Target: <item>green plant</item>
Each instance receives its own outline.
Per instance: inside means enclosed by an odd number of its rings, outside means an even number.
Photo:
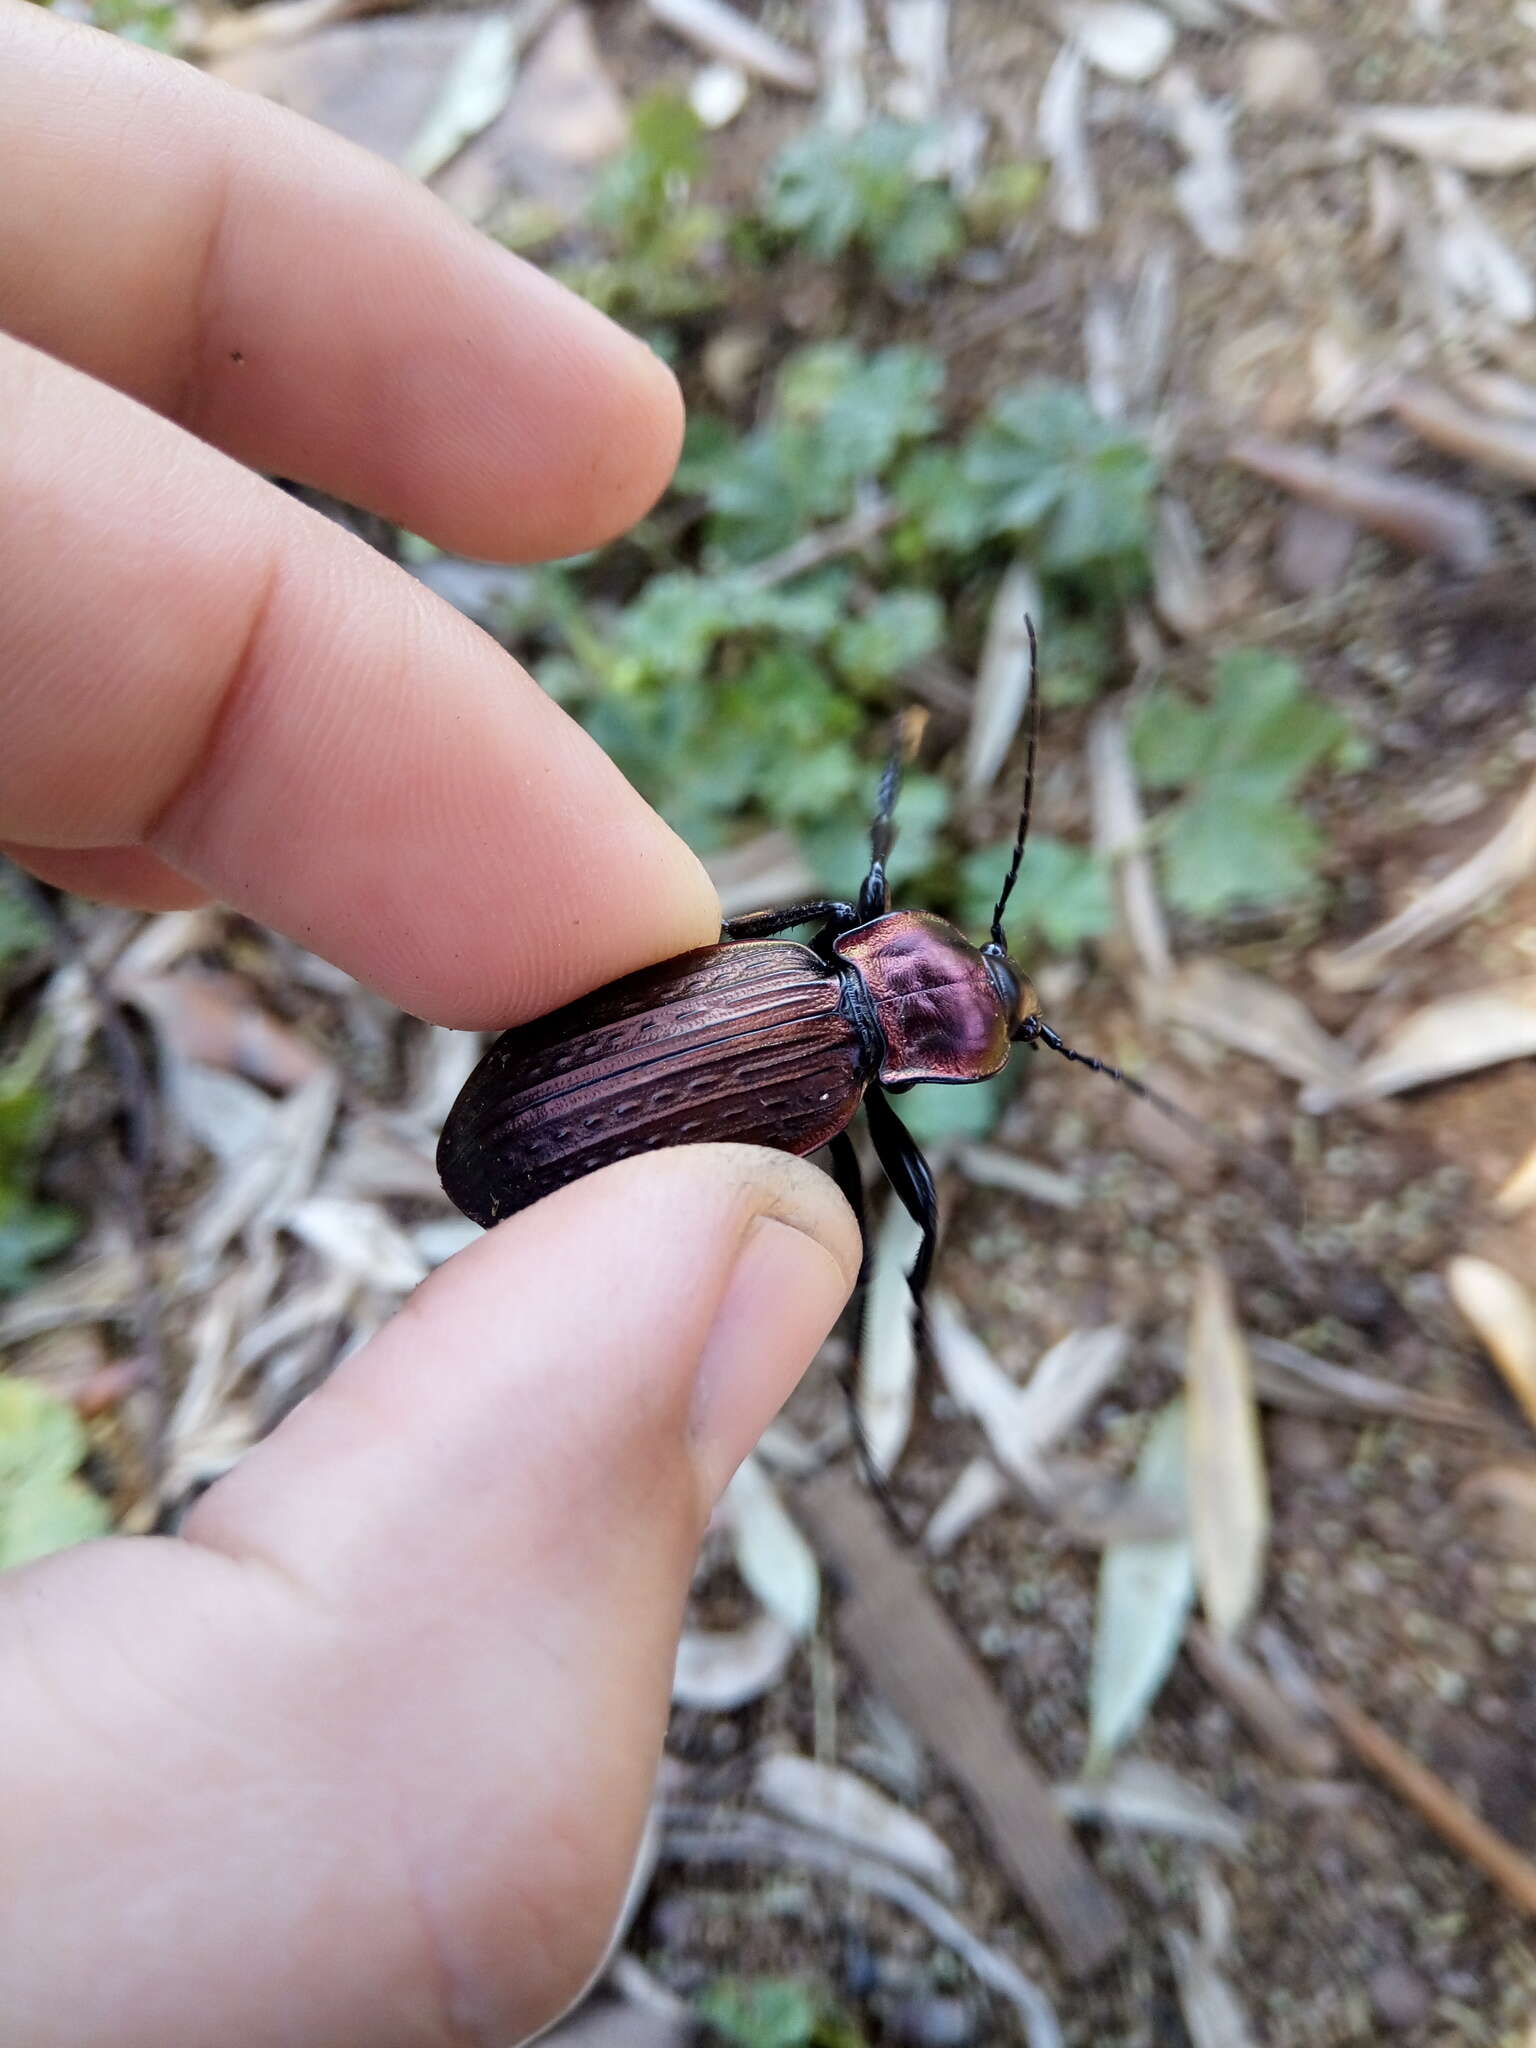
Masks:
[[[1360,760],[1359,740],[1341,713],[1307,690],[1296,662],[1266,649],[1228,652],[1215,663],[1212,694],[1202,703],[1173,688],[1156,691],[1142,704],[1132,724],[1132,753],[1140,780],[1151,790],[1182,793],[1180,800],[1154,823],[1155,841],[1164,887],[1173,905],[1195,916],[1213,917],[1240,905],[1271,909],[1295,900],[1312,889],[1325,841],[1295,798],[1308,777],[1325,762],[1348,768]]]
[[[0,1571],[101,1534],[109,1524],[105,1503],[75,1475],[88,1450],[84,1430],[74,1409],[34,1381],[0,1372]]]
[[[1055,950],[1070,951],[1111,929],[1113,910],[1109,876],[1104,864],[1091,853],[1045,834],[1033,833],[1008,908],[1007,926],[1017,954],[1030,939],[1040,939]],[[957,912],[968,931],[986,929],[1011,852],[1010,840],[972,852],[961,864]]]
[[[42,1082],[49,1041],[45,1032],[39,1029],[17,1055],[0,1067],[0,1296],[19,1291],[31,1280],[35,1267],[64,1249],[76,1235],[77,1221],[67,1210],[37,1199],[36,1172],[51,1106]]]
[[[863,2048],[864,2038],[858,2028],[815,1988],[796,1979],[763,1977],[754,1979],[724,1979],[711,1986],[699,2001],[699,2011],[718,2037],[738,2048]]]
[[[671,94],[656,93],[640,101],[632,111],[630,144],[600,175],[586,211],[586,227],[599,249],[574,258],[560,268],[563,280],[615,317],[643,322],[671,321],[702,310],[719,301],[723,281],[707,260],[724,232],[720,214],[693,196],[707,161],[703,126],[686,102]]]
[[[965,238],[964,220],[946,182],[924,170],[922,158],[935,140],[929,128],[882,119],[846,135],[818,125],[784,146],[765,179],[761,207],[768,226],[799,241],[811,254],[830,262],[855,250],[869,257],[879,275],[893,282],[924,281],[961,251]]]

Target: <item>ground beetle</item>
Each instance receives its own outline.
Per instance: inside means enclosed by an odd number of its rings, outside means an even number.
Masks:
[[[871,838],[872,860],[855,904],[818,900],[741,916],[725,924],[720,941],[635,973],[499,1037],[468,1079],[444,1127],[436,1161],[447,1194],[469,1218],[487,1227],[567,1183],[630,1154],[681,1143],[732,1140],[806,1155],[828,1145],[833,1174],[863,1225],[862,1180],[847,1128],[862,1100],[878,1162],[923,1235],[909,1280],[920,1305],[938,1235],[936,1193],[928,1163],[886,1098],[921,1082],[976,1083],[1002,1069],[1013,1041],[1043,1045],[1150,1097],[1150,1091],[1103,1062],[1072,1050],[1040,1016],[1034,987],[1008,954],[1003,921],[1027,837],[1037,747],[1031,729],[1019,829],[986,944],[976,948],[957,928],[929,912],[892,910],[886,873],[903,756],[899,743],[883,776]],[[778,935],[814,924],[820,927],[808,945]]]

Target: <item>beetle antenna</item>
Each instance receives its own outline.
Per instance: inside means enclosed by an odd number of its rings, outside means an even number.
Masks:
[[[1019,1035],[1023,1042],[1039,1041],[1069,1061],[1103,1074],[1149,1105],[1193,1137],[1232,1160],[1247,1175],[1290,1209],[1296,1206],[1297,1191],[1289,1176],[1272,1160],[1251,1147],[1228,1138],[1166,1096],[1112,1064],[1068,1046],[1054,1029],[1037,1017],[1027,1019]]]
[[[1030,823],[1040,725],[1040,702],[1038,682],[1038,644],[1033,620],[1026,613],[1024,622],[1029,644],[1029,683],[1030,721],[1021,812],[1010,865],[991,920],[990,944],[999,953],[1006,954],[1007,950],[1003,921],[1007,905],[1020,871]]]
[[[927,715],[920,712],[909,712],[896,719],[891,753],[880,782],[876,810],[870,833],[871,865],[861,887],[858,908],[863,922],[884,914],[890,907],[890,889],[885,869],[895,840],[894,814],[906,761],[915,753]]]

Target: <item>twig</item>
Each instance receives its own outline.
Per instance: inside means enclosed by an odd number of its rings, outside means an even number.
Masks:
[[[133,1319],[142,1372],[141,1385],[149,1403],[148,1458],[152,1480],[159,1478],[166,1407],[164,1354],[161,1330],[161,1301],[147,1214],[145,1183],[157,1151],[153,1091],[138,1048],[114,994],[60,908],[53,892],[8,862],[15,883],[47,929],[57,955],[81,971],[93,996],[108,1057],[116,1078],[126,1129],[115,1190],[127,1232],[134,1266]]]
[[[1512,1903],[1527,1914],[1536,1917],[1536,1866],[1482,1821],[1440,1779],[1368,1717],[1338,1688],[1323,1685],[1319,1690],[1323,1704],[1343,1738],[1359,1759],[1390,1785],[1446,1843],[1484,1872]]]
[[[858,1857],[791,1826],[739,1815],[728,1829],[709,1826],[709,1812],[677,1807],[665,1813],[661,1858],[681,1861],[779,1865],[793,1861],[833,1876],[844,1884],[873,1893],[909,1913],[964,1962],[984,1985],[1009,2001],[1021,2015],[1030,2048],[1062,2048],[1062,2034],[1053,2006],[1037,1985],[913,1879],[872,1860]]]
[[[753,591],[768,589],[789,580],[842,555],[858,551],[891,525],[898,516],[899,506],[883,496],[875,495],[841,520],[817,530],[741,572],[739,581]]]

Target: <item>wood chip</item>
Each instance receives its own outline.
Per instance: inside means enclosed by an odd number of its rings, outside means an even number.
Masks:
[[[712,57],[737,66],[768,83],[796,93],[814,94],[820,78],[814,61],[772,36],[721,0],[645,0],[656,19]]]
[[[1207,1618],[1219,1639],[1235,1638],[1254,1610],[1262,1583],[1270,1527],[1269,1494],[1248,1350],[1237,1321],[1229,1283],[1219,1268],[1207,1261],[1196,1276],[1186,1366],[1190,1517],[1197,1577]]]
[[[1451,1296],[1494,1361],[1530,1424],[1536,1429],[1536,1295],[1504,1267],[1484,1258],[1464,1255],[1451,1260],[1445,1275]]]
[[[1517,1909],[1536,1918],[1536,1866],[1484,1823],[1447,1785],[1366,1715],[1337,1686],[1320,1687],[1321,1699],[1339,1732],[1355,1755],[1413,1807],[1448,1846],[1485,1873]]]
[[[1347,109],[1346,121],[1356,134],[1429,161],[1476,173],[1500,176],[1536,166],[1536,116],[1475,105],[1428,107],[1391,105]]]
[[[1083,1975],[1098,1969],[1124,1944],[1129,1931],[1123,1915],[1071,1839],[1054,1805],[1049,1788],[1020,1747],[1003,1704],[931,1593],[914,1558],[897,1547],[875,1508],[844,1472],[828,1470],[799,1490],[798,1506],[823,1556],[849,1587],[837,1610],[837,1632],[866,1676],[936,1754],[959,1785],[999,1861],[1071,1972]]]
[[[1475,412],[1430,385],[1417,381],[1399,387],[1391,404],[1398,418],[1425,442],[1458,458],[1465,459],[1530,486],[1536,486],[1536,425]]]
[[[1301,1093],[1300,1108],[1313,1115],[1342,1105],[1376,1099],[1505,1062],[1536,1055],[1536,975],[1432,1002],[1403,1020],[1359,1067],[1348,1084],[1338,1088],[1311,1087]]]
[[[1310,964],[1317,978],[1333,990],[1367,988],[1382,978],[1395,954],[1427,945],[1452,930],[1536,869],[1536,779],[1533,775],[1524,792],[1492,835],[1467,859],[1413,895],[1396,915],[1344,948],[1314,955]]]
[[[1185,1644],[1196,1667],[1210,1684],[1289,1770],[1309,1777],[1330,1775],[1338,1767],[1339,1749],[1328,1730],[1309,1723],[1259,1666],[1237,1647],[1196,1623],[1189,1628]]]
[[[1440,557],[1462,573],[1478,573],[1490,566],[1495,554],[1494,531],[1487,511],[1477,499],[1463,493],[1298,444],[1247,436],[1231,445],[1231,460],[1305,500],[1381,534],[1413,552]]]

